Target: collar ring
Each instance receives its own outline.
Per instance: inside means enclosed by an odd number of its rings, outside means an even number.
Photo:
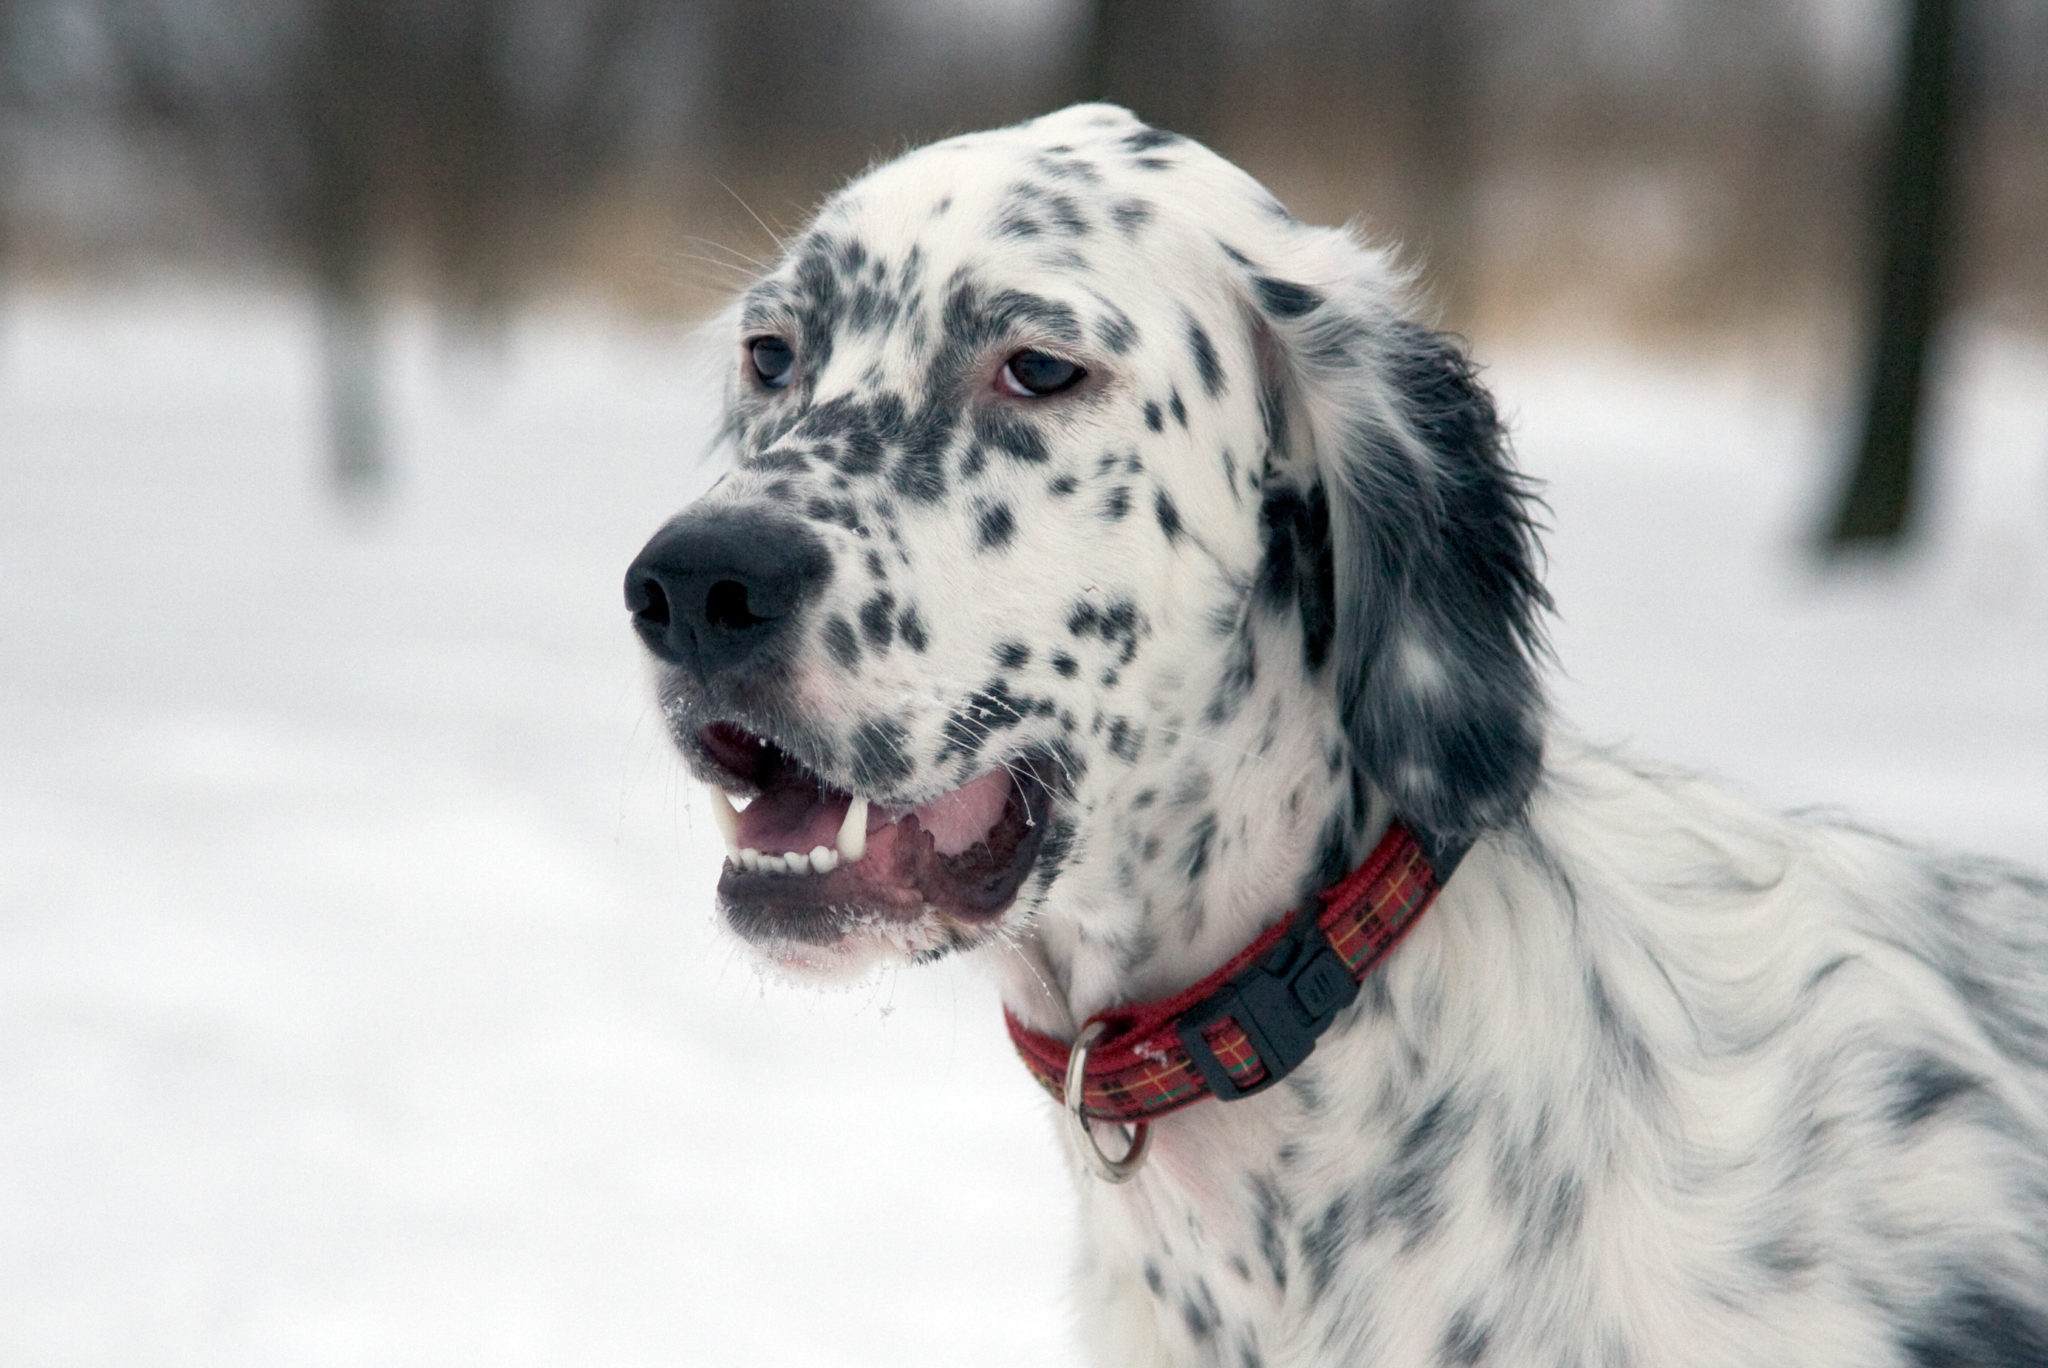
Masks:
[[[1099,1178],[1111,1183],[1128,1182],[1144,1164],[1149,1150],[1149,1122],[1137,1121],[1131,1126],[1129,1143],[1123,1156],[1114,1160],[1103,1151],[1097,1141],[1084,1109],[1083,1086],[1089,1049],[1106,1029],[1106,1023],[1097,1019],[1088,1023],[1075,1041],[1069,1057],[1064,1089],[1064,1104],[1078,1128],[1081,1154],[1089,1169]]]

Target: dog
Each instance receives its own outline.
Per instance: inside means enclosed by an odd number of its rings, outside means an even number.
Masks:
[[[1222,157],[1110,106],[1088,105],[918,149],[853,181],[718,322],[733,356],[724,413],[731,468],[633,562],[625,592],[675,744],[713,794],[730,852],[717,886],[722,918],[770,964],[818,978],[969,952],[997,977],[1020,1051],[1059,1103],[1080,1195],[1082,1342],[1100,1365],[2012,1368],[2048,1366],[2048,883],[1987,861],[1938,855],[1832,821],[1769,814],[1707,783],[1576,741],[1546,715],[1534,491],[1509,465],[1501,424],[1458,341],[1409,320],[1402,274],[1346,230],[1306,226]]]

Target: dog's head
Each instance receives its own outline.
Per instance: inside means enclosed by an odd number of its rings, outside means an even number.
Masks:
[[[879,953],[925,956],[992,938],[1084,884],[1099,904],[1163,839],[1176,880],[1198,897],[1234,839],[1240,856],[1327,865],[1374,801],[1445,843],[1515,819],[1534,781],[1540,745],[1531,531],[1490,403],[1452,343],[1404,320],[1388,263],[1344,232],[1301,225],[1249,177],[1203,148],[1100,104],[933,145],[872,171],[840,193],[727,317],[733,363],[726,401],[733,466],[708,494],[657,534],[631,568],[625,589],[674,739],[699,777],[739,800],[718,895],[729,923],[777,960],[818,968],[855,966]],[[1342,812],[1299,813],[1263,838],[1218,820],[1254,797],[1224,797],[1228,765],[1311,770],[1350,798]]]

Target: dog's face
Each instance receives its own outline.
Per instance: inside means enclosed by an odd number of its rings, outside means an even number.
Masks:
[[[1450,622],[1358,520],[1447,522],[1474,481],[1441,479],[1431,439],[1469,419],[1476,392],[1432,337],[1394,321],[1384,267],[1341,235],[1300,227],[1251,179],[1207,151],[1104,106],[1083,106],[1015,128],[949,140],[882,167],[844,190],[731,313],[727,427],[737,459],[715,488],[653,540],[628,574],[627,601],[657,662],[660,700],[675,740],[698,777],[737,800],[718,897],[728,922],[777,961],[822,970],[855,968],[880,954],[926,956],[987,940],[1027,920],[1079,866],[1115,858],[1101,838],[1193,771],[1171,758],[1234,727],[1261,668],[1294,713],[1285,721],[1401,802],[1417,794],[1453,834],[1524,792],[1533,757],[1472,758],[1474,727],[1491,743],[1533,745],[1525,527],[1484,410],[1477,462],[1500,509],[1479,511],[1496,604],[1462,604],[1471,622]],[[1401,720],[1402,710],[1430,734],[1365,746],[1358,728]],[[1391,657],[1384,679],[1331,661]],[[1403,387],[1429,390],[1427,411],[1402,409]]]

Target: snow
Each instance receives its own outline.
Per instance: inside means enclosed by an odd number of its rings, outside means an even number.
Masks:
[[[277,294],[129,282],[90,292],[20,291],[0,308],[0,1277],[0,1360],[12,1365],[1055,1365],[1077,1361],[1063,1326],[1072,1214],[1048,1116],[1003,1039],[993,995],[968,966],[904,972],[848,995],[765,984],[709,917],[715,833],[663,742],[617,596],[622,569],[647,535],[700,484],[703,409],[685,336],[560,306],[526,320],[494,364],[442,354],[425,320],[398,320],[392,374],[400,479],[380,517],[348,516],[321,492],[310,307]],[[1798,367],[1653,355],[1585,337],[1502,350],[1491,369],[1528,467],[1549,479],[1560,704],[1584,731],[1725,774],[1777,804],[1829,803],[1930,838],[2048,863],[2048,351],[2036,340],[1964,328],[1949,353],[1937,526],[1906,568],[1821,576],[1799,551],[1844,424]]]

